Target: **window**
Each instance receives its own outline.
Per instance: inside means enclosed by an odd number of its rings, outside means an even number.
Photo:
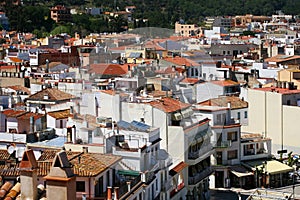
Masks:
[[[85,181],[76,181],[76,191],[79,192],[85,192]]]
[[[248,117],[248,115],[247,111],[244,111],[244,118],[247,119]]]
[[[291,101],[289,100],[287,100],[287,105],[291,105]]]
[[[240,120],[241,116],[240,117],[240,112],[238,112],[237,115],[237,119]]]
[[[237,159],[238,155],[237,157],[238,153],[237,155],[237,150],[231,150],[233,151],[228,151],[228,155],[227,156],[228,160],[235,159]]]
[[[233,141],[237,141],[237,132],[228,132],[227,135],[227,140]]]
[[[60,120],[60,124],[59,128],[64,128],[63,125],[63,120]]]

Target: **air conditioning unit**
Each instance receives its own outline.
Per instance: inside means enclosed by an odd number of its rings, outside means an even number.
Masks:
[[[96,119],[96,123],[100,124],[106,127],[112,127],[112,118],[110,117],[97,117]]]
[[[180,113],[174,113],[172,116],[172,120],[178,121],[182,120],[182,114]]]

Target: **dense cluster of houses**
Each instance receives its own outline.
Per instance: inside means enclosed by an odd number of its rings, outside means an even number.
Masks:
[[[162,39],[143,38],[140,34],[93,34],[83,38],[78,35],[73,38],[65,34],[39,39],[30,34],[3,31],[1,35],[8,42],[0,47],[0,138],[0,166],[1,184],[0,195],[12,199],[17,197],[25,199],[130,199],[135,200],[158,199],[209,199],[211,188],[228,188],[232,187],[248,189],[260,187],[270,187],[274,188],[291,184],[290,172],[294,173],[298,166],[283,161],[289,150],[296,154],[300,151],[297,140],[300,97],[299,82],[300,78],[297,24],[290,23],[286,15],[265,18],[246,15],[235,19],[236,27],[227,32],[221,23],[215,27],[215,22],[211,30],[193,30],[196,26],[176,25],[176,35]],[[252,36],[240,35],[247,30],[256,34]]]

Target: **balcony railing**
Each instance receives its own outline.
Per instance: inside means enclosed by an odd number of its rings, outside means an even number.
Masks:
[[[198,173],[192,177],[189,177],[188,180],[189,185],[195,185],[202,180],[209,176],[213,171],[214,170],[210,167],[207,168],[199,173]]]
[[[214,148],[227,148],[231,147],[231,143],[232,144],[230,140],[226,141],[217,142],[214,146]]]
[[[201,147],[198,151],[190,152],[188,154],[188,159],[194,160],[202,156],[206,153],[207,153],[213,149],[212,145],[210,144],[206,145],[205,147]]]

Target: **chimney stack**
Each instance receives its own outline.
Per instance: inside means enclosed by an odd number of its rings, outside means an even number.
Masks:
[[[57,153],[53,161],[52,166],[50,169],[50,173],[45,177],[43,178],[46,180],[47,186],[46,185],[47,191],[47,199],[55,199],[72,200],[76,199],[76,178],[72,170],[72,167],[67,157],[66,151],[62,151]]]
[[[108,186],[107,189],[107,200],[112,200],[112,187]]]
[[[119,187],[114,187],[114,200],[119,200]]]
[[[34,155],[33,150],[26,150],[23,155],[22,159],[20,163],[20,175],[21,191],[22,191],[21,195],[21,199],[24,199],[37,200],[38,193],[37,186],[37,169],[38,167],[37,162]]]

